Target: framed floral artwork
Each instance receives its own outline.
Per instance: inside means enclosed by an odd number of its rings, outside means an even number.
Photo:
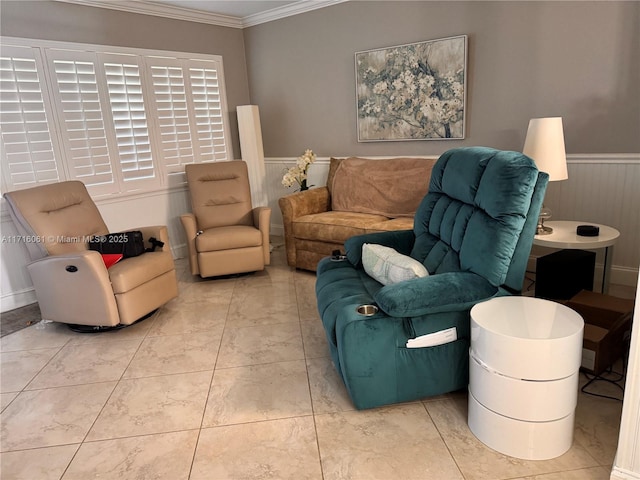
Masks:
[[[458,36],[355,53],[358,142],[379,141],[454,139],[464,139],[465,129],[466,69],[467,59],[467,35]]]

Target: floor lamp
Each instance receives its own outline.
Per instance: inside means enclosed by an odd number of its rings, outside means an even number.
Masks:
[[[243,105],[237,107],[237,112],[239,136],[242,160],[246,161],[248,169],[253,206],[268,206],[268,198],[266,188],[266,174],[259,109],[257,105]]]
[[[530,120],[523,149],[523,153],[533,159],[539,171],[549,173],[549,181],[566,180],[568,177],[562,119],[561,117],[548,117],[546,118],[535,118]],[[544,221],[551,217],[551,210],[543,205],[540,212],[536,231],[536,235],[544,235],[552,233],[552,228],[544,225]]]

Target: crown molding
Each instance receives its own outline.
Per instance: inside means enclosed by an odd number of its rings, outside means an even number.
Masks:
[[[247,16],[242,18],[243,27],[249,27],[269,22],[326,7],[349,1],[350,0],[304,0],[294,3],[256,14]]]
[[[217,14],[191,9],[163,4],[145,0],[124,0],[120,1],[106,0],[54,0],[59,2],[75,4],[109,9],[141,14],[157,16],[181,20],[234,28],[243,28],[242,19],[238,17]]]
[[[261,24],[344,2],[350,0],[303,0],[294,4],[288,5],[245,17],[239,17],[224,15],[159,3],[147,0],[54,0],[60,2],[123,11],[140,14],[158,16],[162,17],[240,29]]]

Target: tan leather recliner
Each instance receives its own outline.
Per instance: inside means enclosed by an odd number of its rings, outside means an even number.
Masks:
[[[189,260],[192,274],[207,277],[264,270],[265,265],[270,265],[269,234],[271,211],[270,207],[253,207],[246,163],[241,160],[187,165],[185,169],[190,193],[191,204],[193,213],[183,214],[181,220],[186,233],[189,252]]]
[[[110,233],[83,182],[67,181],[59,183],[40,186],[4,194],[11,215],[19,234],[32,241],[26,242],[32,262],[26,266],[32,279],[43,319],[63,323],[101,327],[110,327],[130,325],[178,295],[177,280],[166,226],[154,226],[134,228],[143,232],[145,246],[150,247],[149,239],[153,237],[164,243],[162,247],[135,257],[123,259],[107,269],[100,253],[88,249],[88,241],[91,237]]]

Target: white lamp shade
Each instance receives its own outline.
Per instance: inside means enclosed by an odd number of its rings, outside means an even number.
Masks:
[[[568,178],[563,130],[562,117],[548,117],[546,118],[535,118],[530,120],[526,137],[523,149],[523,153],[533,159],[540,171],[548,173],[550,181],[564,180]]]

